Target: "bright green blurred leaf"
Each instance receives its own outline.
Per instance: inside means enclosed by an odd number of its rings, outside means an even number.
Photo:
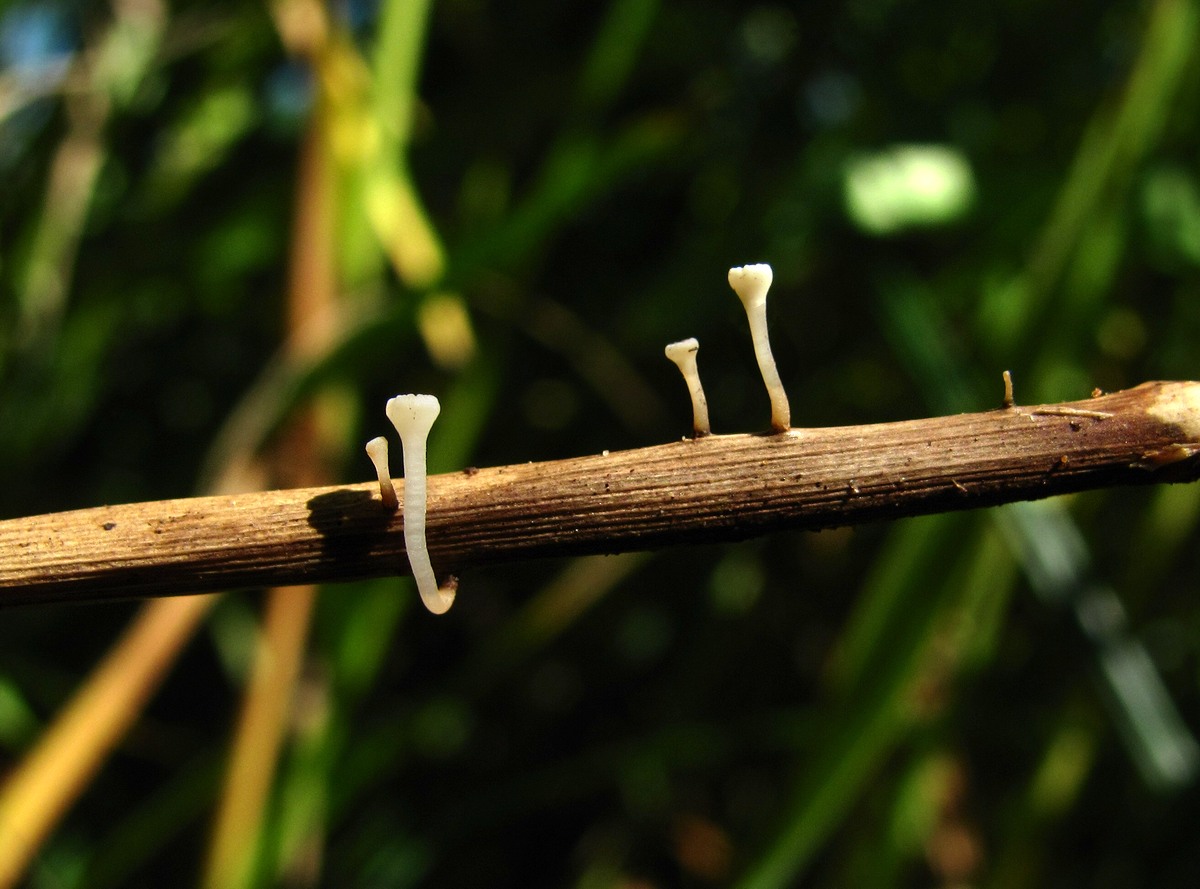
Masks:
[[[968,211],[974,200],[974,177],[970,164],[962,153],[952,147],[935,145],[899,145],[873,154],[856,156],[845,165],[843,186],[846,210],[853,222],[866,232],[876,235],[891,235],[906,229],[942,225],[960,218]]]

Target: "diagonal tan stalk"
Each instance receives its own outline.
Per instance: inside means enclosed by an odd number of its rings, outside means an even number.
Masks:
[[[74,695],[7,780],[0,795],[0,887],[15,886],[55,825],[90,781],[114,745],[125,735],[165,676],[180,649],[187,642],[215,599],[212,595],[157,600],[146,604],[123,636]]]
[[[208,858],[203,885],[217,889],[227,889],[248,884],[252,876],[265,805],[270,792],[303,661],[317,588],[312,585],[285,590],[276,587],[269,592],[255,651],[252,671],[243,699]]]
[[[307,645],[308,635],[318,590],[314,584],[294,589],[270,588],[214,825],[203,885],[212,889],[234,889],[252,884],[266,808],[284,740]],[[338,311],[333,221],[334,169],[329,144],[329,110],[324,100],[319,100],[304,138],[297,180],[297,198],[289,270],[286,352],[293,357],[311,357],[329,350],[333,326],[313,321],[334,319]],[[281,477],[316,482],[329,478],[323,455],[335,452],[340,444],[330,440],[330,424],[320,421],[329,406],[329,392],[317,397],[290,425],[275,455]]]

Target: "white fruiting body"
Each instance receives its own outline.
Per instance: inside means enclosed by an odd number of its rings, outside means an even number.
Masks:
[[[425,537],[427,485],[426,478],[426,443],[429,432],[440,411],[440,403],[436,397],[429,395],[399,395],[387,401],[386,413],[401,438],[404,464],[404,498],[403,525],[406,551],[415,581],[425,606],[435,614],[443,614],[452,606],[458,584],[453,578],[443,587],[439,589],[429,557]]]
[[[393,483],[390,476],[388,444],[386,438],[380,436],[371,440],[366,444],[365,449],[377,473],[383,505],[390,510],[395,510],[399,504]]]
[[[772,415],[771,420],[772,429],[777,432],[787,431],[790,427],[790,406],[774,361],[769,341],[766,314],[766,296],[773,279],[772,268],[766,264],[757,264],[729,269],[729,283],[742,302],[747,314],[757,361],[770,398]]]
[[[699,376],[697,362],[698,342],[694,337],[665,346],[665,354],[680,370],[688,387],[691,398],[693,411],[693,431],[696,438],[708,435],[711,431],[709,420],[707,402]]]

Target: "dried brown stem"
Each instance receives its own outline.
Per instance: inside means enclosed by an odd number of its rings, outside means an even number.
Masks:
[[[428,540],[433,562],[447,570],[503,560],[648,549],[687,542],[741,539],[785,528],[816,529],[919,514],[966,509],[1110,486],[1193,480],[1200,477],[1200,382],[1151,383],[1084,401],[875,425],[797,430],[773,435],[721,435],[602,455],[466,471],[429,479]],[[311,583],[407,573],[401,514],[383,508],[375,481],[361,484],[113,506],[0,522],[0,602],[104,599],[181,594],[235,587]]]

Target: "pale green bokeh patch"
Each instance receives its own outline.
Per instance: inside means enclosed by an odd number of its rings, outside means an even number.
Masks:
[[[906,229],[946,224],[963,216],[972,205],[975,194],[974,176],[969,161],[957,150],[949,146],[908,144],[893,146],[871,154],[856,155],[846,162],[843,177],[843,193],[847,215],[861,229],[873,235],[889,235]]]

